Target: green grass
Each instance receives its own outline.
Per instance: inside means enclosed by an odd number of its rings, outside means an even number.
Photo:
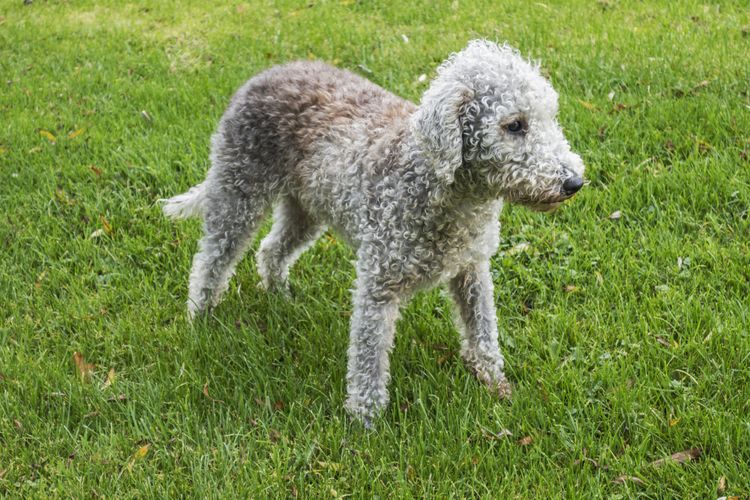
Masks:
[[[384,1],[228,2],[81,2],[0,0],[0,446],[0,496],[320,496],[656,497],[703,498],[750,494],[750,14],[747,2],[504,1],[388,2]],[[333,237],[324,237],[292,270],[298,298],[288,302],[260,291],[252,257],[242,262],[227,298],[211,317],[191,327],[184,318],[186,282],[200,224],[165,221],[154,201],[196,184],[206,171],[209,137],[233,90],[252,74],[278,62],[314,56],[360,73],[398,94],[417,101],[437,63],[475,36],[507,41],[542,62],[561,97],[561,122],[573,147],[583,155],[591,185],[553,216],[510,206],[503,214],[501,253],[493,260],[501,340],[515,392],[512,404],[495,401],[459,362],[449,304],[439,292],[422,294],[404,311],[392,356],[391,405],[372,433],[349,421],[342,409],[353,253]],[[649,462],[695,446],[704,452],[698,461],[655,468]],[[72,360],[76,350],[97,366],[90,381],[81,383]],[[636,476],[643,482],[613,483],[619,475]],[[111,367],[117,375],[110,387],[101,387]],[[507,428],[513,436],[492,437]],[[716,492],[722,476],[727,490]]]

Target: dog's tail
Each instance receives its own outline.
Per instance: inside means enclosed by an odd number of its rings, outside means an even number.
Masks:
[[[203,215],[203,205],[205,198],[205,182],[191,188],[187,192],[168,199],[160,199],[159,201],[162,205],[163,212],[169,219],[180,219]]]

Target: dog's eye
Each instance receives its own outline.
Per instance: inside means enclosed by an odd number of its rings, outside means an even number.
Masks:
[[[520,133],[524,131],[525,130],[524,123],[520,120],[515,120],[512,122],[508,123],[505,127],[505,128],[508,132],[515,133]]]

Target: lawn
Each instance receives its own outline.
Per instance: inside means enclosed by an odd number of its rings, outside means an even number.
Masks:
[[[0,496],[351,497],[646,497],[707,498],[750,495],[750,11],[747,2],[527,1],[359,1],[197,2],[34,1],[0,0],[0,374]],[[461,364],[450,305],[440,290],[421,294],[403,312],[392,357],[391,404],[372,432],[349,420],[343,408],[353,252],[329,233],[298,262],[291,275],[297,294],[291,301],[259,291],[253,258],[243,260],[225,301],[207,318],[191,326],[185,318],[186,281],[200,229],[198,221],[173,223],[164,219],[155,200],[181,192],[201,180],[207,168],[210,135],[233,91],[252,74],[286,60],[317,58],[350,69],[407,98],[418,101],[440,61],[477,36],[508,42],[542,64],[560,95],[560,120],[573,147],[585,159],[590,185],[555,214],[539,214],[514,205],[502,212],[501,250],[492,262],[502,347],[515,391],[512,403],[496,401]],[[691,460],[653,462],[692,448]]]

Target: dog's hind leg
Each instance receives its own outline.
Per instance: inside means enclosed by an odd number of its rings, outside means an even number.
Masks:
[[[461,333],[461,353],[464,360],[480,381],[486,384],[502,398],[510,397],[511,388],[504,374],[504,360],[499,349],[497,323],[492,280],[489,270],[489,262],[485,261],[470,267],[461,272],[450,281],[449,288],[458,310],[458,326]]]
[[[300,205],[298,201],[290,196],[284,196],[280,200],[274,211],[272,231],[263,239],[256,255],[256,263],[264,288],[271,290],[277,290],[285,293],[289,293],[288,275],[289,269],[300,255],[313,244],[323,231],[323,227],[311,218]]]
[[[194,257],[189,286],[188,313],[190,318],[217,304],[226,288],[235,268],[251,241],[254,234],[267,212],[270,204],[268,195],[263,195],[262,188],[251,195],[233,186],[225,185],[207,194],[203,207],[204,235],[199,244],[199,250]]]

